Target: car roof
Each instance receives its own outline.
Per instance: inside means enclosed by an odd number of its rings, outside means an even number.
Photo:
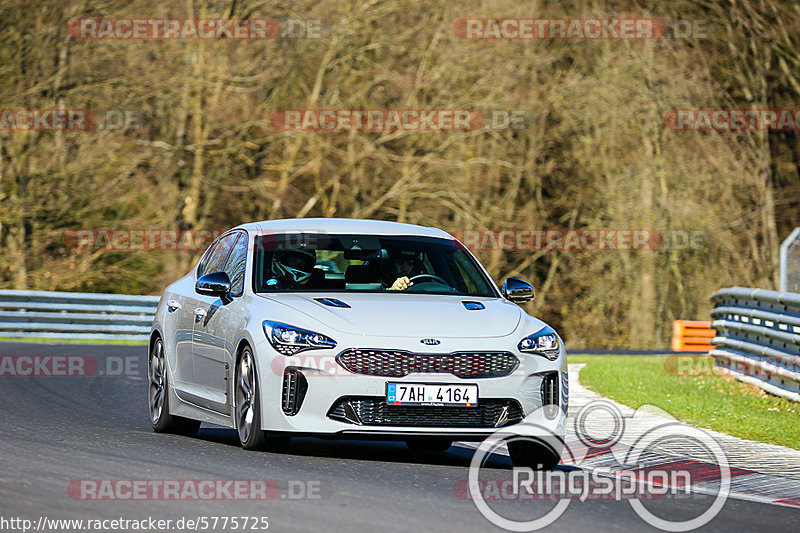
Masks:
[[[435,228],[403,223],[385,221],[361,219],[335,218],[299,218],[295,219],[283,219],[254,222],[241,225],[234,229],[242,229],[257,235],[283,233],[321,233],[351,235],[372,235],[421,236],[454,239],[453,236],[442,230]]]

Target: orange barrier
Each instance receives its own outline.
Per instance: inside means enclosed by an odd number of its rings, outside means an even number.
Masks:
[[[672,350],[678,352],[706,352],[716,347],[710,343],[712,338],[716,336],[716,331],[710,327],[711,322],[705,321],[674,320],[673,329]]]

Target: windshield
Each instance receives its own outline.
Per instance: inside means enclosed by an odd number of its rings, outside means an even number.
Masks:
[[[480,267],[462,245],[456,241],[438,238],[401,236],[289,234],[256,237],[254,261],[254,291],[262,293],[298,292],[367,292],[420,293],[482,297],[497,297],[496,292]]]

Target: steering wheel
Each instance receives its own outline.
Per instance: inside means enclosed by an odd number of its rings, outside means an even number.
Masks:
[[[441,283],[445,285],[450,286],[450,284],[440,277],[435,275],[429,274],[420,274],[409,278],[409,282],[414,282],[421,278],[431,278],[435,281]]]

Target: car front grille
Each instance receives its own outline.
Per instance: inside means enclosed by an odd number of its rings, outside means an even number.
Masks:
[[[524,415],[519,403],[512,399],[485,399],[476,407],[410,406],[396,406],[388,405],[383,397],[345,397],[339,399],[328,412],[328,418],[357,425],[370,426],[436,427],[457,428],[490,428],[501,427],[520,422]]]
[[[387,377],[403,377],[413,373],[445,373],[454,375],[460,378],[478,378],[501,377],[511,374],[519,364],[519,360],[510,352],[462,352],[447,354],[421,354],[395,350],[365,349],[350,349],[341,353],[337,358],[337,362],[348,371],[358,374]]]

